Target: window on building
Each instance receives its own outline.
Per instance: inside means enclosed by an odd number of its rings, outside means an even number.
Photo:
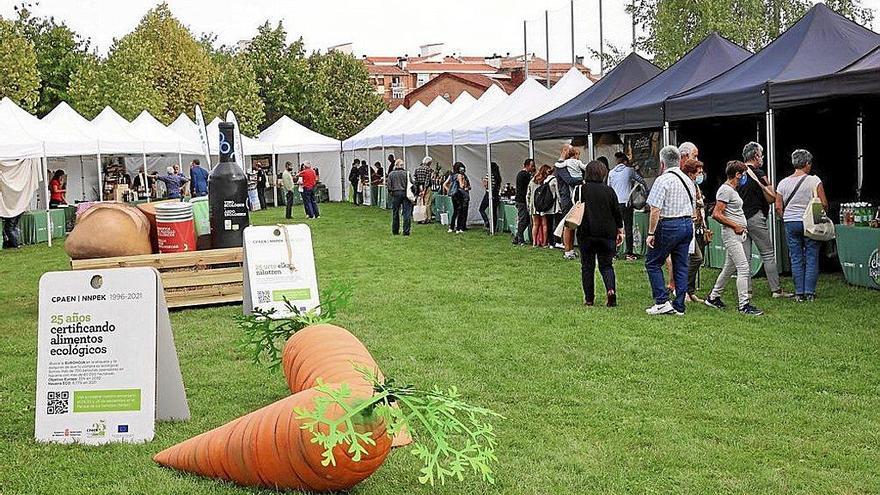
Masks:
[[[429,74],[423,73],[418,73],[417,76],[416,87],[420,87],[429,81]]]
[[[399,76],[393,76],[392,79],[392,87],[400,87],[401,85]]]

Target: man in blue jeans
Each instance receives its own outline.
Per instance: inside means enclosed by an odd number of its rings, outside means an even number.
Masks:
[[[646,243],[648,247],[645,264],[655,304],[645,311],[650,315],[674,314],[684,315],[686,290],[677,290],[675,300],[669,301],[662,269],[666,259],[671,256],[675,286],[682,288],[687,287],[690,244],[693,240],[693,222],[692,217],[694,209],[695,186],[692,180],[679,169],[680,155],[676,146],[667,146],[660,150],[660,159],[666,171],[656,179],[651,189],[647,202],[651,209]]]

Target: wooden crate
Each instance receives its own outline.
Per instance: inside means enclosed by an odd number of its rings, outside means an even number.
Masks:
[[[132,267],[153,267],[159,271],[165,291],[166,300],[169,308],[176,308],[225,303],[242,302],[243,279],[242,268],[243,255],[241,247],[179,253],[155,254],[84,260],[71,260],[71,269],[80,270]]]

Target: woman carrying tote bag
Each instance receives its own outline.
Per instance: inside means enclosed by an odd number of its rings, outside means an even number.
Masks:
[[[795,169],[793,174],[779,182],[777,189],[776,211],[783,220],[790,257],[795,288],[795,298],[798,302],[815,300],[819,269],[819,241],[811,237],[805,228],[804,215],[813,213],[811,205],[817,198],[823,208],[827,210],[828,205],[821,179],[816,176],[810,175],[813,157],[809,150],[797,149],[792,154],[792,163]]]

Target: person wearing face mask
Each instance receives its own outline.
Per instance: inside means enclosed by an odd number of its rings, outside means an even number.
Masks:
[[[743,159],[748,168],[737,185],[737,190],[743,201],[743,210],[746,217],[749,239],[746,251],[747,256],[751,259],[752,243],[757,248],[760,254],[771,293],[773,298],[790,297],[794,295],[783,290],[780,281],[775,253],[768,223],[768,218],[770,205],[776,202],[776,194],[772,185],[768,183],[765,172],[761,170],[763,163],[763,148],[758,142],[750,142],[745,145],[742,153]]]
[[[695,207],[693,216],[695,245],[694,252],[690,254],[688,272],[688,286],[685,298],[686,302],[703,303],[702,299],[696,295],[696,286],[700,268],[703,263],[705,249],[711,237],[711,231],[707,227],[705,216],[705,201],[700,187],[705,178],[703,163],[696,160],[690,160],[693,165],[685,168],[691,172],[687,174],[696,183]]]
[[[743,201],[735,188],[746,173],[747,166],[739,160],[729,161],[726,167],[726,182],[721,185],[716,195],[716,204],[712,215],[715,220],[722,224],[722,237],[726,253],[726,259],[723,267],[711,292],[705,301],[707,306],[723,310],[726,306],[722,301],[720,296],[732,275],[736,274],[739,313],[746,315],[759,316],[764,313],[751,304],[749,291],[751,274],[750,264],[746,254],[746,244],[750,242],[747,233],[747,220],[743,210]]]

